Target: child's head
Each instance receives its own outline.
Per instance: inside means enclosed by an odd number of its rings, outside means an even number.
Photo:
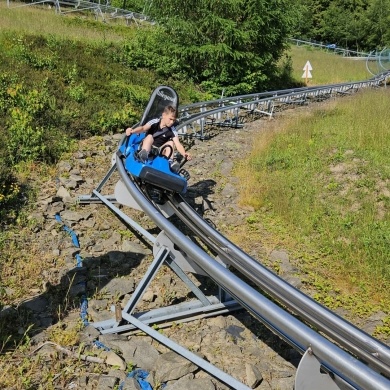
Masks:
[[[169,127],[173,125],[173,124],[176,120],[176,113],[177,113],[176,109],[172,106],[171,107],[170,105],[165,107],[163,112],[162,115],[162,125],[165,126]]]

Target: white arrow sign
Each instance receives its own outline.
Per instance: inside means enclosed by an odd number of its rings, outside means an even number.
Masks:
[[[310,71],[313,70],[313,69],[309,61],[307,61],[303,69],[303,70],[307,71],[306,70]]]
[[[312,67],[309,61],[307,61],[303,69],[304,71],[303,76],[302,74],[302,78],[309,79],[307,78],[312,78],[311,72],[312,68]]]

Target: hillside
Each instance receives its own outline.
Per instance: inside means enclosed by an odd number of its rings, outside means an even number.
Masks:
[[[117,388],[134,367],[147,367],[154,390],[169,382],[167,389],[191,388],[186,378],[204,390],[227,389],[191,365],[180,380],[164,373],[167,361],[173,361],[173,372],[184,362],[166,353],[167,349],[141,334],[125,337],[100,337],[86,322],[112,318],[111,305],[125,304],[152,260],[150,245],[120,221],[102,205],[79,205],[76,196],[91,193],[107,171],[124,127],[137,121],[149,97],[150,90],[158,84],[168,84],[176,88],[183,103],[204,100],[211,97],[194,84],[175,77],[168,79],[146,69],[133,69],[120,61],[122,43],[138,30],[55,16],[54,12],[33,9],[9,10],[0,2],[1,83],[0,108],[4,111],[17,103],[34,110],[38,122],[31,122],[16,109],[12,121],[0,115],[0,131],[11,128],[18,130],[14,145],[27,135],[36,134],[31,129],[45,127],[47,138],[18,151],[18,157],[32,146],[49,145],[45,158],[26,162],[15,161],[17,207],[7,210],[0,234],[0,352],[0,387],[7,389]],[[218,135],[205,142],[188,143],[195,160],[186,164],[191,176],[187,200],[212,223],[252,256],[294,285],[363,329],[389,344],[390,325],[388,275],[385,264],[374,264],[377,275],[370,277],[362,249],[354,262],[344,264],[345,256],[330,256],[343,244],[353,252],[360,241],[371,250],[370,257],[377,259],[375,248],[385,257],[389,255],[389,161],[382,149],[390,142],[382,126],[389,98],[386,90],[380,94],[362,94],[280,112],[271,120],[248,121],[243,129],[221,129]],[[173,326],[160,331],[200,354],[220,368],[260,390],[292,388],[298,354],[245,312],[240,312]],[[343,239],[322,241],[321,234],[329,230],[315,211],[300,201],[294,203],[298,215],[307,217],[295,223],[293,214],[277,212],[276,203],[291,205],[295,197],[289,193],[297,181],[304,190],[309,170],[293,164],[296,155],[304,155],[298,145],[306,145],[309,151],[319,144],[319,139],[325,143],[327,169],[310,178],[324,184],[317,198],[319,204],[348,205],[339,221],[343,229]],[[296,82],[301,82],[302,67],[308,59],[313,65],[313,77],[309,85],[368,78],[364,64],[304,48],[292,48],[291,57]],[[142,303],[144,307],[162,307],[188,298],[188,293],[169,269],[163,268]],[[350,241],[346,234],[356,228],[360,210],[370,203],[376,206],[371,231]],[[158,233],[152,223],[142,213],[125,209],[134,219],[153,234]],[[371,123],[380,130],[380,147],[363,136]],[[362,141],[361,151],[343,138],[343,133]],[[76,248],[64,226],[70,226],[78,237],[80,248]],[[301,229],[314,226],[316,235],[299,236]],[[353,105],[367,117],[346,116]],[[104,352],[93,342],[97,339],[111,348],[111,353]],[[311,168],[319,159],[312,154],[307,159]],[[75,254],[81,254],[82,264],[76,264]],[[337,213],[329,206],[326,218]],[[200,279],[213,292],[213,283]],[[269,197],[252,199],[259,192]],[[270,183],[258,190],[257,183]],[[54,218],[58,212],[64,225]],[[338,135],[340,139],[318,134]],[[88,298],[88,310],[82,305]]]

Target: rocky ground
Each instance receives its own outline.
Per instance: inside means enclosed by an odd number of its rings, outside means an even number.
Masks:
[[[151,244],[129,228],[102,204],[80,204],[76,201],[80,195],[90,195],[110,168],[112,158],[122,134],[81,141],[79,150],[67,159],[59,162],[57,179],[42,184],[36,209],[30,218],[37,222],[33,239],[40,247],[44,258],[49,259],[42,288],[34,291],[35,296],[21,304],[31,312],[39,331],[33,338],[34,352],[50,359],[64,355],[81,355],[86,364],[81,372],[74,372],[72,379],[65,384],[53,381],[53,388],[84,389],[137,389],[137,380],[125,375],[134,368],[140,368],[150,373],[146,379],[154,390],[228,389],[226,385],[141,332],[118,334],[100,334],[91,323],[115,318],[114,306],[123,308],[153,259]],[[301,356],[245,311],[241,310],[226,315],[199,319],[182,324],[176,323],[159,331],[181,345],[189,349],[253,389],[293,389],[296,365]],[[237,205],[239,183],[232,172],[235,163],[250,149],[253,135],[269,126],[275,126],[277,119],[268,120],[264,118],[247,124],[242,128],[222,128],[208,141],[192,140],[188,146],[194,159],[185,165],[191,175],[187,200],[222,231],[227,226],[239,226],[251,212]],[[140,309],[151,309],[165,307],[188,299],[188,290],[168,268],[163,267],[149,286],[140,305]],[[78,333],[77,343],[70,346],[49,342],[51,331],[60,322],[65,332],[80,325],[80,317],[84,325]],[[276,250],[267,254],[268,258],[278,260],[282,267],[282,275],[288,278],[294,267],[286,251]],[[121,207],[119,208],[155,236],[159,231],[142,212]],[[105,184],[101,192],[106,195],[111,194],[118,177],[116,172],[110,181]],[[260,243],[254,243],[250,254],[259,258],[265,253]],[[215,289],[206,279],[196,278],[198,282]],[[291,281],[296,287],[302,287],[298,276]],[[58,304],[63,308],[61,314],[57,313]],[[5,308],[1,315],[12,308]]]

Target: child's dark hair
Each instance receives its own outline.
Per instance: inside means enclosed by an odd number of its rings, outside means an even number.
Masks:
[[[176,108],[170,105],[169,105],[165,107],[163,112],[167,114],[173,114],[176,118],[177,112]]]

